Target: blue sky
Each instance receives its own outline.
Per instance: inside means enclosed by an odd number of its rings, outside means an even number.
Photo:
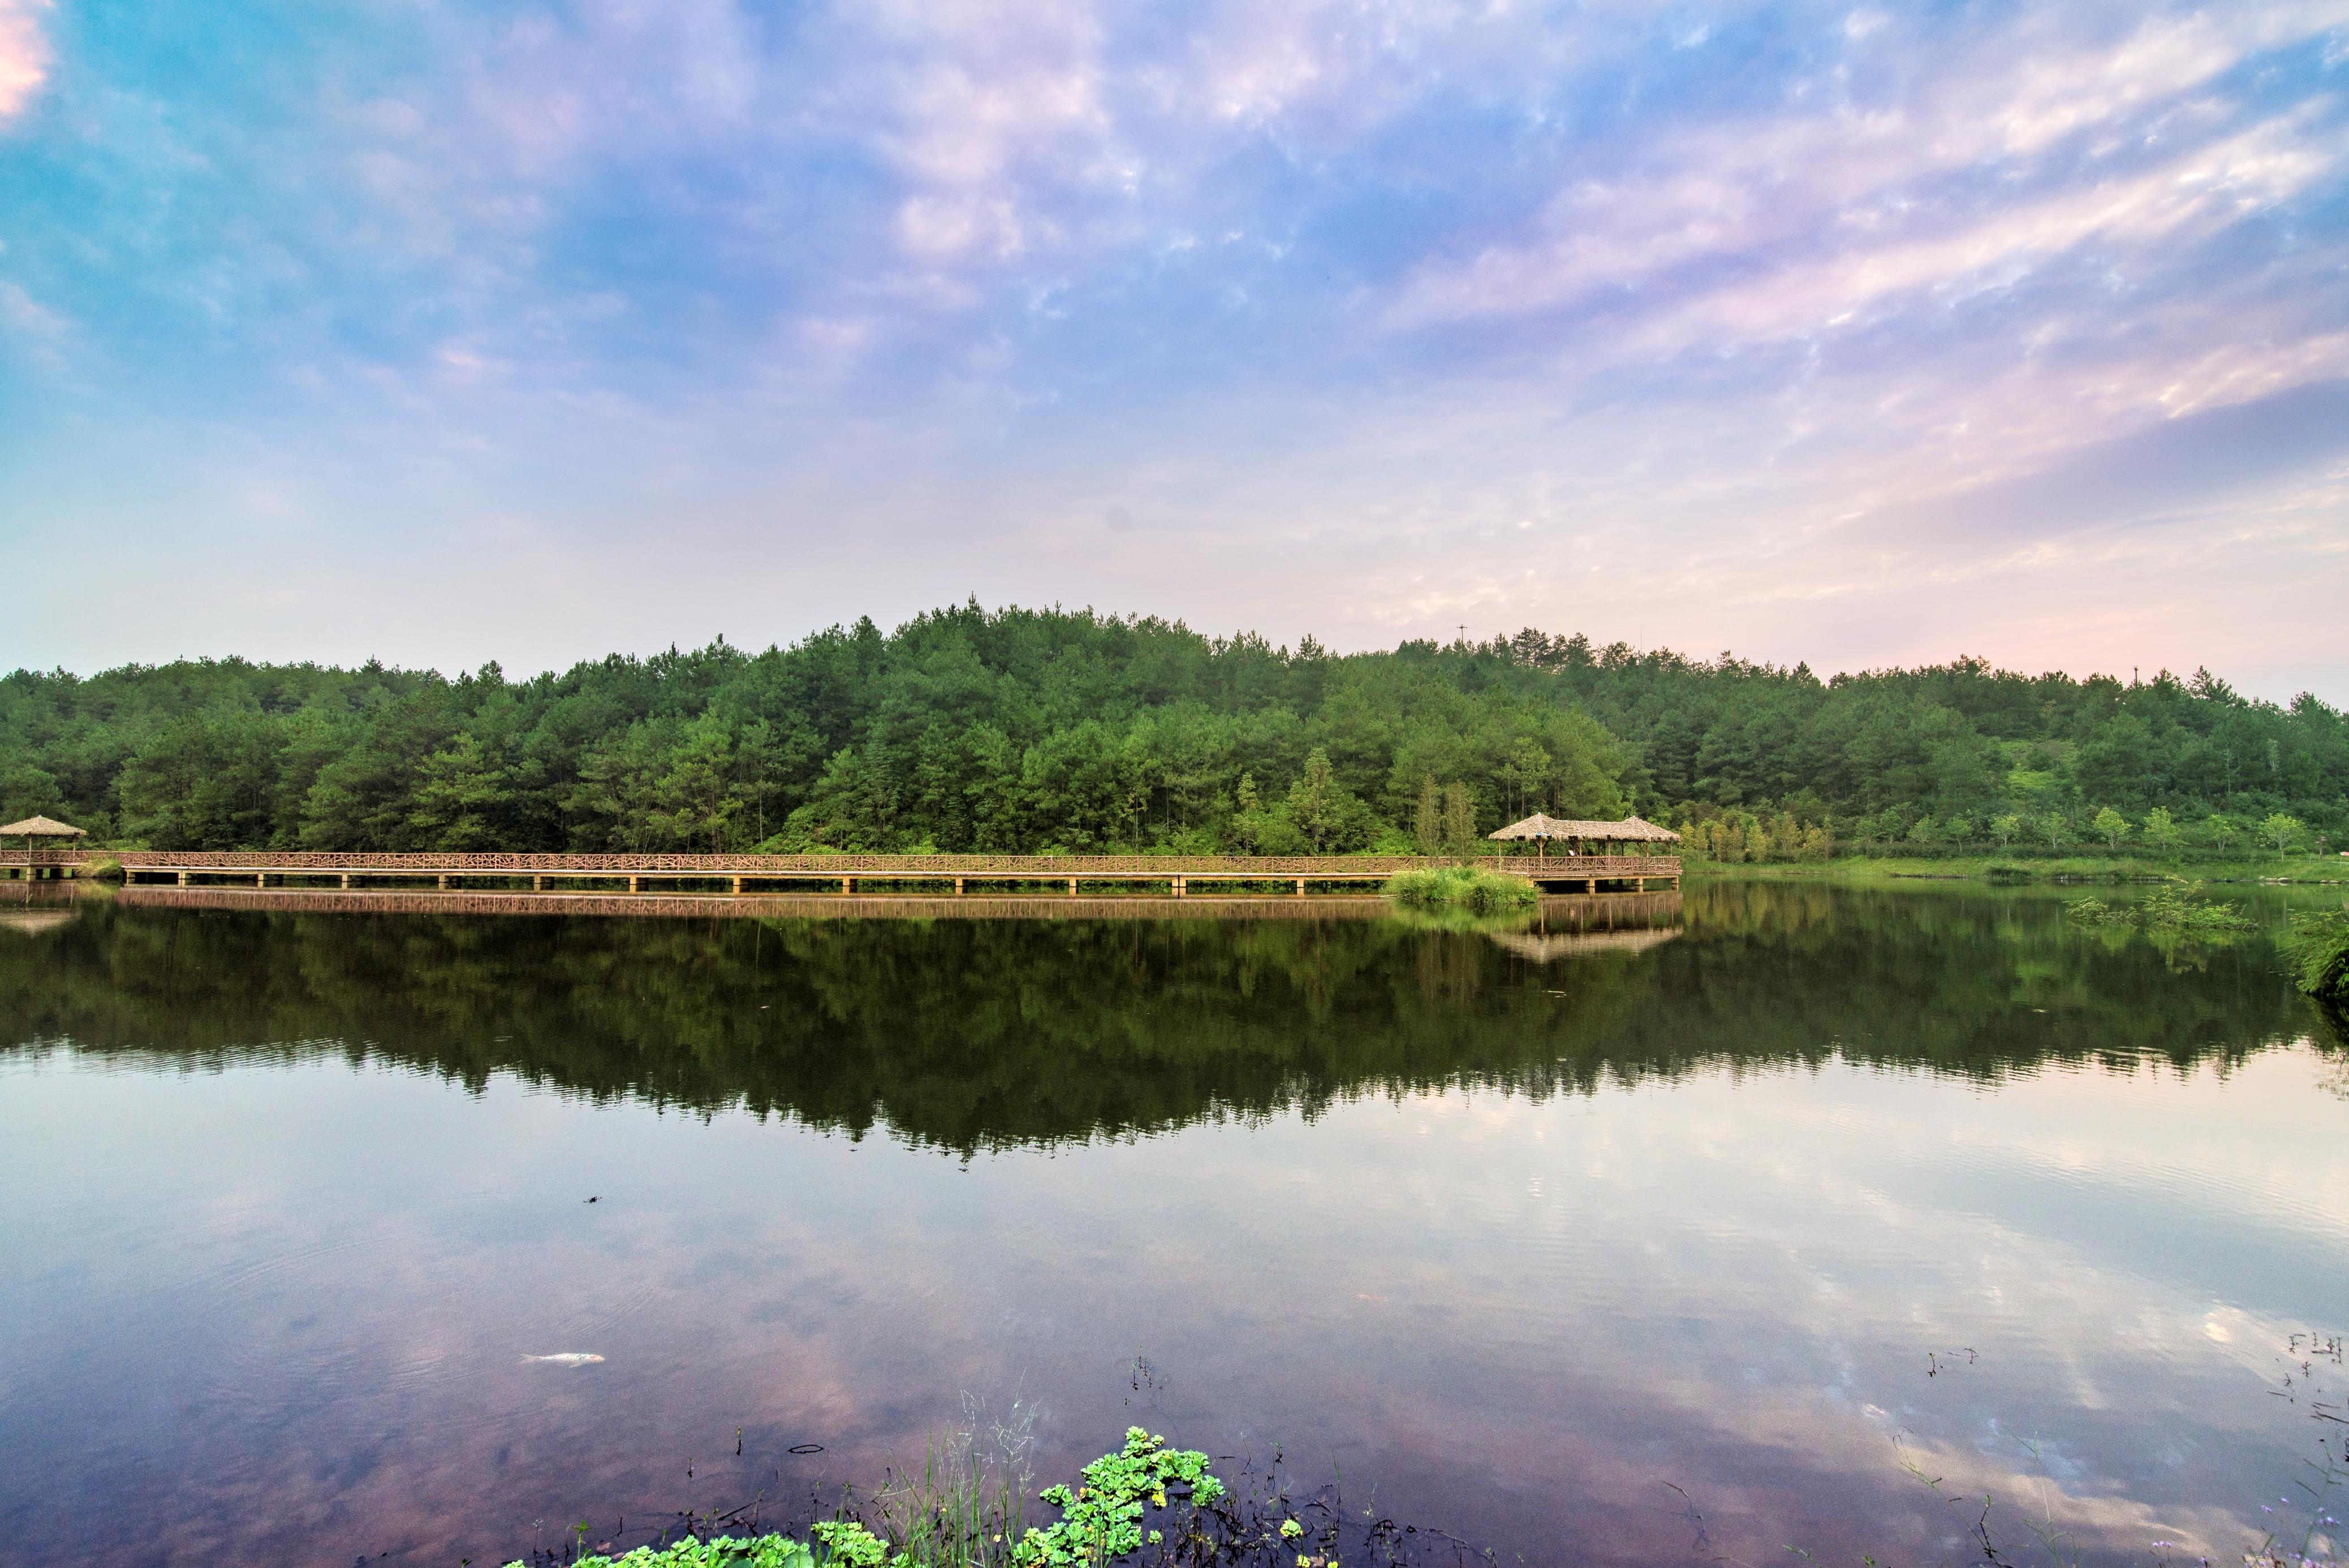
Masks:
[[[0,538],[14,566],[0,664],[78,667],[205,653],[535,669],[616,648],[788,639],[819,624],[959,601],[1087,603],[1352,647],[1527,625],[1840,669],[1982,655],[2033,670],[2209,665],[2262,696],[2349,694],[2349,0],[2245,0],[2241,5],[1151,4],[595,0],[554,7],[366,0],[328,6],[218,0],[0,0]]]

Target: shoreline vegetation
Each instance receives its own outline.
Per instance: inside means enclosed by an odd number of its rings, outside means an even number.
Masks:
[[[1281,1473],[1278,1458],[1266,1472],[1248,1465],[1227,1485],[1200,1450],[1177,1450],[1143,1427],[1128,1428],[1122,1446],[1084,1465],[1076,1485],[1056,1484],[1034,1492],[1025,1457],[1032,1434],[1015,1423],[983,1444],[973,1431],[932,1440],[920,1474],[896,1478],[861,1507],[851,1492],[831,1518],[814,1521],[801,1536],[777,1530],[760,1534],[753,1505],[732,1511],[754,1515],[745,1535],[715,1532],[733,1516],[688,1519],[679,1539],[659,1539],[614,1555],[613,1542],[588,1548],[589,1525],[574,1526],[564,1547],[538,1549],[505,1568],[1102,1568],[1119,1563],[1338,1568],[1341,1562],[1389,1566],[1490,1560],[1446,1531],[1402,1524],[1373,1509],[1349,1508],[1337,1484],[1303,1491]],[[1028,1522],[1030,1496],[1054,1514],[1041,1525]]]
[[[504,1568],[1106,1568],[1114,1563],[1339,1568],[1341,1562],[1388,1567],[1494,1561],[1494,1554],[1444,1529],[1402,1522],[1373,1508],[1349,1507],[1336,1481],[1309,1492],[1295,1486],[1277,1455],[1267,1471],[1245,1464],[1227,1484],[1203,1451],[1175,1449],[1144,1427],[1127,1428],[1122,1445],[1083,1466],[1077,1482],[1031,1490],[1032,1418],[1015,1408],[1009,1424],[996,1422],[987,1442],[975,1429],[932,1438],[919,1473],[895,1477],[861,1507],[851,1491],[829,1517],[809,1523],[802,1538],[780,1530],[759,1534],[759,1500],[724,1514],[687,1515],[648,1542],[620,1553],[609,1540],[588,1550],[589,1524],[574,1525],[562,1547],[539,1547]],[[2244,1568],[2340,1568],[2334,1496],[2349,1480],[2349,1448],[2328,1429],[2320,1431],[2296,1483],[2305,1501],[2262,1508],[2270,1525],[2256,1545],[2238,1548]],[[1903,1454],[1898,1464],[1939,1503],[1965,1508],[1981,1561],[1993,1568],[2018,1568],[2018,1558],[1999,1541],[2009,1523],[1993,1493],[1956,1494]],[[2327,1374],[2343,1361],[2342,1338],[2298,1333],[2288,1340],[2284,1392],[2299,1379],[2306,1398],[2326,1391]],[[2086,1544],[2050,1511],[2019,1522],[2057,1564],[2080,1562]],[[2204,1544],[2208,1564],[2223,1545],[2158,1539],[2150,1542],[2149,1568],[2163,1568]],[[1687,1504],[1703,1539],[1702,1509],[1684,1489],[1667,1481]],[[1030,1498],[1053,1511],[1048,1523],[1029,1523]],[[2034,1468],[2045,1462],[2036,1441],[2021,1445]],[[2325,1402],[2313,1403],[2311,1417],[2335,1422]],[[719,1533],[748,1512],[747,1534]]]
[[[2303,993],[2326,1004],[2349,1007],[2349,909],[2326,912],[2294,912],[2287,948],[2297,964],[2296,982]]]
[[[1424,912],[1456,911],[1475,915],[1497,915],[1530,910],[1539,904],[1540,893],[1533,884],[1518,877],[1504,875],[1475,865],[1404,871],[1389,879],[1382,888],[1387,897],[1403,908]]]
[[[493,663],[453,679],[432,671],[197,660],[79,675],[19,670],[0,678],[0,820],[41,814],[87,829],[91,845],[178,850],[1484,854],[1487,832],[1526,815],[1646,820],[1680,830],[1692,863],[1796,866],[1901,857],[2039,863],[2039,858],[2268,862],[2287,876],[2349,844],[2349,718],[2311,694],[2282,705],[2247,698],[2205,670],[2143,681],[2003,672],[1981,660],[1837,676],[1542,633],[1335,655],[1309,637],[1281,647],[1253,633],[1212,637],[1161,618],[979,606],[976,602],[916,616],[890,633],[864,619],[755,654],[719,639],[697,651],[607,658],[516,680]]]

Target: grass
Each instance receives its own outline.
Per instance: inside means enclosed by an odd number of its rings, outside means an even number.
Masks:
[[[1499,914],[1529,909],[1538,904],[1539,893],[1536,887],[1525,878],[1497,874],[1476,867],[1455,866],[1444,868],[1410,870],[1394,874],[1384,885],[1385,895],[1405,908],[1419,911],[1457,910],[1475,914]]]

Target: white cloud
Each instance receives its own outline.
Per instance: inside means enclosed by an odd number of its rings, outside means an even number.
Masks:
[[[1923,258],[1919,243],[1967,193],[1940,191],[1951,178],[1990,174],[2019,191],[2053,181],[2060,191],[2079,176],[2041,168],[2064,139],[2090,130],[2162,141],[2172,176],[2189,182],[2230,180],[2279,192],[2300,189],[2337,157],[2338,146],[2298,147],[2308,116],[2262,127],[2261,166],[2244,144],[2220,148],[2222,169],[2196,157],[2192,106],[2178,102],[2253,54],[2349,23],[2349,2],[2329,0],[2146,21],[2118,41],[2050,36],[2059,20],[2038,16],[1963,50],[1904,98],[1872,102],[1846,93],[1775,118],[1719,120],[1654,139],[1651,151],[1613,177],[1578,179],[1535,216],[1536,237],[1492,245],[1465,261],[1432,261],[1408,281],[1393,303],[1393,320],[1407,325],[1560,307],[1606,287],[1652,288],[1675,268],[1710,260],[1745,263],[1790,244],[1864,254],[1868,236],[1907,247],[1910,264]],[[2040,198],[2042,214],[2098,204],[2114,176],[2091,159],[2085,189],[2072,200]],[[2128,198],[2145,209],[2168,206],[2148,185]],[[2202,105],[2204,119],[2226,113],[2225,104]],[[2188,124],[2163,123],[2162,113],[2183,111]]]
[[[0,126],[25,111],[48,77],[55,57],[41,24],[41,15],[50,10],[50,0],[0,0]]]

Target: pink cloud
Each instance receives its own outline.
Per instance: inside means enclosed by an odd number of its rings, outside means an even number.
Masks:
[[[53,56],[37,15],[49,8],[49,0],[0,0],[0,125],[5,123],[26,108],[48,76]]]

